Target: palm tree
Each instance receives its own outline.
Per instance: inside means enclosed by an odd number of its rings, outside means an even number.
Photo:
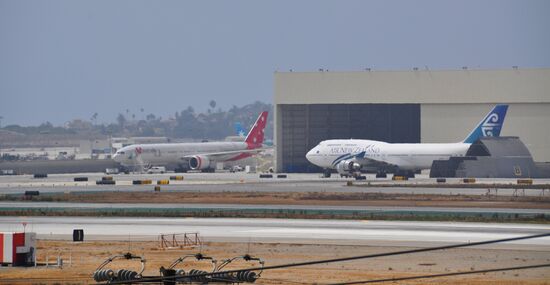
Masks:
[[[124,115],[119,113],[119,115],[117,117],[117,121],[119,125],[121,128],[122,129],[123,129],[126,122],[126,117],[125,119]]]
[[[156,116],[155,115],[151,113],[150,115],[149,113],[146,117],[146,120],[149,121],[155,120]]]
[[[98,114],[99,113],[95,112],[94,113],[91,118],[91,120],[95,123],[93,124],[97,125],[97,120]]]

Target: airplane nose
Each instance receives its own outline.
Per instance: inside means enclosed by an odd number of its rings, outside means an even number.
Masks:
[[[312,149],[306,153],[306,159],[311,163],[316,164],[311,160],[313,159],[313,155],[314,149]]]

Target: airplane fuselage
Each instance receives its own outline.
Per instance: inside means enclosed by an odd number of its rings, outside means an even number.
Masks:
[[[217,162],[234,161],[249,157],[257,153],[262,150],[264,138],[264,131],[267,121],[268,112],[264,111],[259,115],[244,141],[230,142],[177,143],[147,144],[141,144],[126,146],[117,151],[113,157],[114,160],[127,167],[162,166],[174,166],[178,169],[206,170],[215,168]]]
[[[132,166],[139,163],[154,165],[177,165],[186,163],[186,157],[208,153],[233,152],[243,150],[247,150],[247,143],[243,142],[204,142],[202,143],[174,143],[152,144],[138,144],[125,147],[119,150],[114,158],[117,161],[126,166]],[[218,157],[215,161],[226,161],[238,156],[241,153],[233,153]]]
[[[447,159],[453,156],[464,156],[471,144],[467,143],[388,143],[379,141],[369,140],[352,139],[350,140],[329,140],[323,141],[318,145],[309,151],[306,156],[309,161],[318,166],[329,169],[335,169],[339,162],[348,160],[352,160],[362,165],[368,165],[377,162],[397,166],[401,169],[408,170],[416,170],[429,169],[434,160],[438,160]]]
[[[341,175],[356,174],[363,166],[378,168],[391,168],[410,171],[429,169],[435,160],[446,160],[452,157],[458,157],[465,156],[471,144],[481,137],[494,136],[499,136],[508,107],[507,105],[496,105],[479,123],[462,142],[454,143],[390,143],[372,140],[336,139],[322,141],[306,154],[306,158],[315,165],[328,169],[336,169]]]

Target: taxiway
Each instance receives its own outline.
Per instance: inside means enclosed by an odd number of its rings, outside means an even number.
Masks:
[[[0,217],[0,228],[10,231],[22,230],[22,222],[26,223],[26,229],[37,233],[40,239],[70,239],[73,229],[84,229],[86,239],[107,240],[154,240],[162,233],[199,232],[204,239],[210,241],[266,242],[347,244],[406,246],[433,246],[433,244],[464,243],[544,233],[550,232],[550,225],[528,224],[459,223],[439,222],[410,222],[357,220],[353,221],[327,220],[247,219],[219,218],[123,218],[101,217]],[[505,243],[494,246],[501,248],[550,251],[550,237]]]

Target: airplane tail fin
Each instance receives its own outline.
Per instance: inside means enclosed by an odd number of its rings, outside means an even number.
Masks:
[[[240,122],[236,122],[234,125],[236,135],[238,135],[240,137],[244,137],[246,133],[246,131],[242,126]]]
[[[477,126],[477,127],[473,129],[469,135],[465,138],[464,143],[472,143],[481,137],[498,137],[500,134],[508,107],[508,105],[496,105]]]
[[[262,146],[264,139],[264,129],[266,125],[267,121],[268,112],[264,110],[259,116],[251,129],[246,137],[245,141],[250,149],[262,147]]]

